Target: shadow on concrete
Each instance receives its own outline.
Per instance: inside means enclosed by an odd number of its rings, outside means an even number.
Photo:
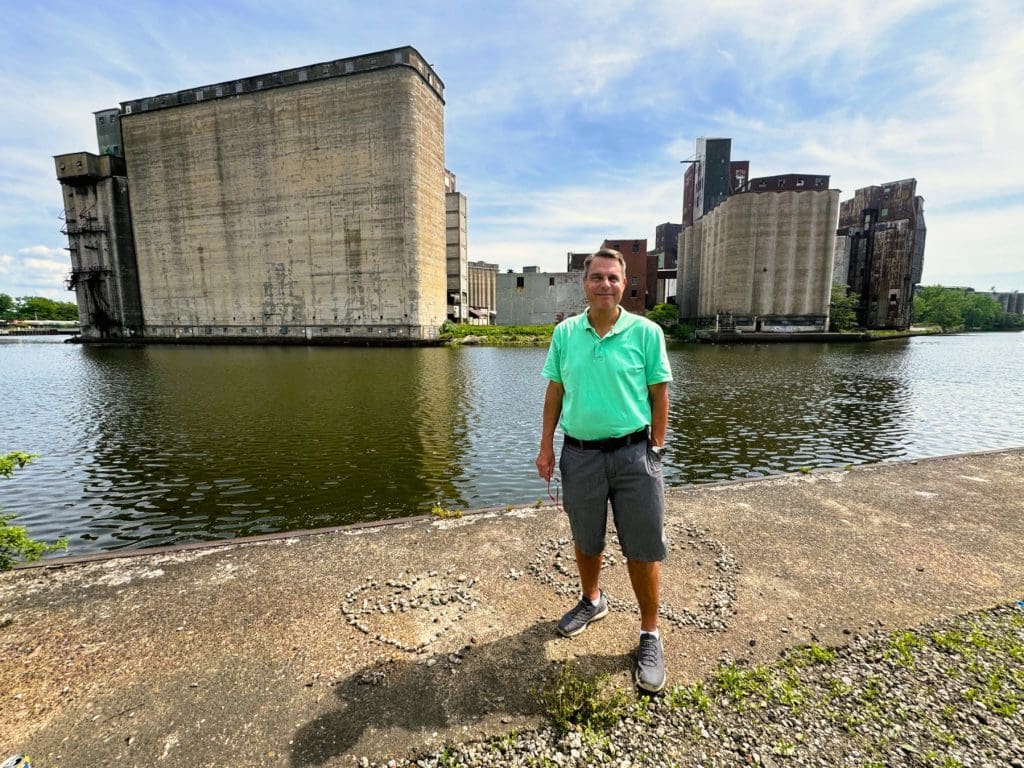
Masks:
[[[440,740],[447,738],[444,732],[458,729],[463,739],[462,726],[481,726],[484,721],[501,723],[502,717],[511,723],[543,714],[537,690],[559,673],[560,663],[547,660],[544,646],[549,642],[572,643],[557,636],[554,620],[536,624],[521,633],[481,645],[469,645],[459,652],[462,661],[454,663],[451,654],[433,655],[434,663],[428,666],[424,659],[413,661],[394,660],[360,670],[334,687],[338,708],[300,727],[293,739],[290,764],[296,768],[319,765],[348,753],[369,734],[373,740],[359,751],[372,759],[404,754],[426,747],[431,734],[437,730]],[[632,668],[631,654],[575,656],[575,660],[587,676],[605,673],[616,675]],[[503,731],[516,726],[505,725]]]

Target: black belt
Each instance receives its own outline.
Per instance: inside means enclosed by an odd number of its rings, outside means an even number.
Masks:
[[[648,441],[648,431],[646,427],[641,430],[624,436],[597,440],[582,440],[571,437],[567,433],[564,437],[564,444],[583,449],[598,450],[606,453],[622,447]]]

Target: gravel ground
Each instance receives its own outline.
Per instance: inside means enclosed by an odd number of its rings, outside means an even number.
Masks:
[[[612,766],[849,766],[1024,767],[1024,606],[1022,602],[927,624],[914,630],[855,636],[848,646],[831,650],[812,646],[791,650],[775,664],[763,668],[723,662],[709,679],[689,686],[676,685],[662,697],[650,699],[619,695],[620,714],[611,727],[582,727],[563,732],[553,726],[483,742],[449,745],[440,751],[410,760],[390,760],[378,766]],[[610,697],[616,692],[608,687],[603,692]]]

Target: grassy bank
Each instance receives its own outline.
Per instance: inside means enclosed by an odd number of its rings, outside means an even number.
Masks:
[[[547,346],[550,342],[554,325],[492,326],[486,326],[445,323],[441,330],[440,338],[452,345],[467,344],[474,344],[496,346]]]

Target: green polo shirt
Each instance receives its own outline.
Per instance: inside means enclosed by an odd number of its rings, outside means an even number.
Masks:
[[[563,386],[564,392],[560,425],[565,433],[578,439],[595,440],[631,434],[651,424],[651,409],[648,386],[672,380],[662,329],[652,321],[622,309],[614,326],[603,338],[599,337],[584,314],[569,318],[555,327],[542,374],[546,378]]]

